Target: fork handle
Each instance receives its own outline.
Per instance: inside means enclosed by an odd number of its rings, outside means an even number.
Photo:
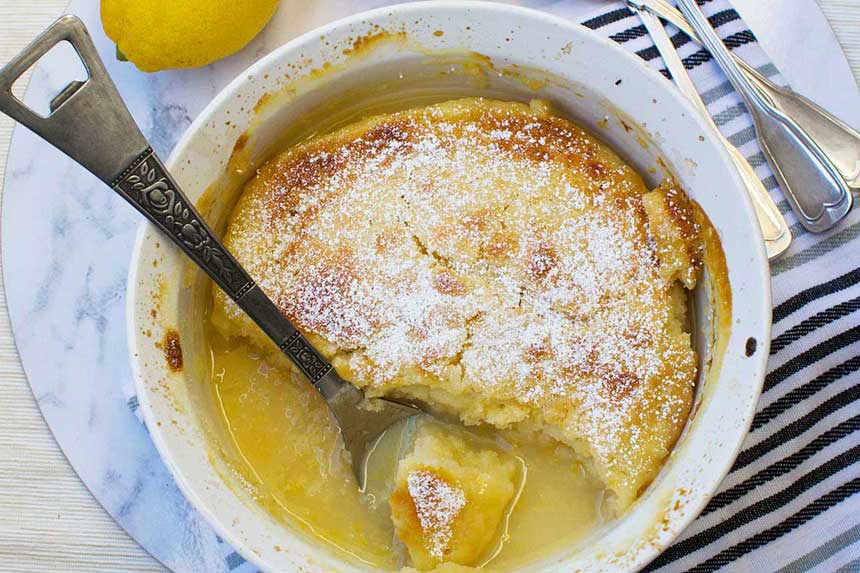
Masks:
[[[131,204],[200,267],[233,300],[246,312],[316,386],[332,368],[301,333],[279,310],[220,241],[156,155],[134,121],[107,72],[83,23],[76,17],[67,15],[58,20],[0,71],[0,111],[27,127],[91,172]],[[32,111],[11,93],[11,87],[18,78],[60,41],[69,41],[87,68],[88,79],[71,83],[52,101],[50,114],[46,117]]]
[[[763,151],[770,162],[781,187],[803,226],[812,232],[822,232],[830,229],[850,212],[853,202],[853,195],[835,164],[827,154],[793,119],[777,108],[767,96],[758,91],[752,81],[743,72],[694,0],[678,0],[678,7],[743,99],[754,120],[758,137]]]
[[[787,116],[792,118],[796,123],[833,161],[847,185],[855,192],[860,191],[860,133],[840,120],[832,114],[800,94],[778,86],[762,75],[742,59],[733,54],[734,59],[759,92]],[[628,4],[639,10],[646,10],[669,22],[689,36],[694,41],[702,44],[702,41],[681,13],[665,0],[627,0]]]

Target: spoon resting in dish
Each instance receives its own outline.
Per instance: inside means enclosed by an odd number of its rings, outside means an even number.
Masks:
[[[343,380],[298,329],[285,317],[220,241],[177,184],[138,128],[110,78],[83,23],[75,16],[63,16],[0,71],[0,110],[56,147],[108,185],[130,203],[202,269],[262,330],[301,371],[325,399],[338,424],[355,472],[361,484],[361,471],[367,444],[396,422],[421,413],[416,407],[380,398],[366,399],[361,390]],[[88,69],[88,79],[70,83],[51,102],[48,117],[39,115],[19,101],[10,91],[14,81],[62,40],[72,44]]]

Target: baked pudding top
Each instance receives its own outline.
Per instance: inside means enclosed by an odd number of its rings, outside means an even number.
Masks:
[[[420,400],[437,409],[457,414],[467,424],[481,423],[539,433],[569,445],[606,486],[618,511],[626,508],[657,473],[690,413],[697,363],[687,330],[685,287],[693,289],[701,262],[699,213],[682,191],[670,183],[650,192],[636,172],[597,139],[541,102],[526,104],[474,98],[372,117],[293,147],[269,161],[247,185],[231,217],[225,243],[285,315],[301,329],[344,377],[373,396],[390,395]],[[222,333],[269,344],[251,321],[216,288],[213,322]]]

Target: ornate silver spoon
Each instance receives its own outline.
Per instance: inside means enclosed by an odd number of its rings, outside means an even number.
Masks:
[[[0,111],[27,127],[95,175],[130,203],[188,256],[249,315],[307,377],[324,398],[337,421],[346,447],[352,458],[353,469],[361,482],[362,465],[368,443],[397,421],[422,413],[416,407],[376,398],[371,409],[362,407],[366,400],[362,391],[342,379],[301,333],[278,309],[219,240],[168,172],[138,128],[110,78],[83,23],[75,16],[63,16],[0,71]],[[61,41],[67,41],[74,47],[87,69],[88,79],[70,83],[51,102],[49,116],[39,115],[19,101],[11,92],[12,85],[24,72]]]

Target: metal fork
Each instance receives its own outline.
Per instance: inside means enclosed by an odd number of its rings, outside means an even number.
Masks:
[[[856,193],[860,190],[860,133],[843,122],[807,98],[789,89],[778,86],[765,77],[739,57],[732,54],[742,71],[753,84],[756,90],[771,102],[774,107],[789,117],[805,132],[809,139],[822,149],[832,160],[848,186]],[[702,41],[681,13],[665,0],[635,0],[635,4],[674,25],[696,42],[702,45]]]
[[[771,197],[752,167],[738,149],[731,144],[716,125],[696,89],[660,20],[649,11],[636,7],[635,2],[628,2],[629,6],[638,13],[668,68],[677,87],[695,106],[701,115],[708,120],[715,134],[719,137],[729,153],[746,186],[756,212],[769,259],[773,260],[783,254],[788,248],[792,240],[791,233],[787,223]]]
[[[743,99],[752,117],[759,142],[787,199],[804,227],[813,232],[821,232],[831,229],[850,212],[853,204],[852,189],[825,147],[821,145],[785,110],[777,106],[775,100],[757,88],[755,82],[749,78],[726,47],[694,0],[678,0],[678,5],[685,18]],[[645,8],[659,4],[663,0],[629,0],[636,5]],[[825,140],[823,144],[832,144]]]
[[[257,285],[220,241],[164,166],[136,125],[107,72],[83,23],[75,16],[64,16],[58,20],[0,71],[0,111],[27,127],[95,175],[130,203],[202,269],[278,346],[283,353],[300,369],[326,401],[338,423],[346,448],[351,454],[354,471],[362,484],[362,465],[368,443],[396,422],[420,413],[416,407],[382,399],[374,399],[373,408],[365,408],[364,393],[343,379]],[[11,87],[18,77],[61,41],[69,41],[87,68],[88,78],[68,85],[52,100],[48,117],[36,114],[11,94]]]

